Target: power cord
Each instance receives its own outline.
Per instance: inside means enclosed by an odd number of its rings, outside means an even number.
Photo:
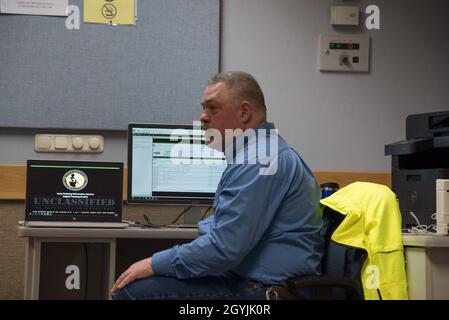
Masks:
[[[145,221],[145,223],[135,222],[134,225],[139,225],[140,227],[147,228],[163,228],[176,223],[181,217],[183,215],[193,207],[191,206],[189,206],[181,212],[171,223],[167,224],[163,224],[159,225],[160,224],[154,224],[151,222],[149,217],[145,214],[143,214],[143,218]]]
[[[435,235],[435,232],[442,231],[447,231],[449,230],[449,226],[437,226],[436,224],[424,225],[426,224],[421,224],[419,220],[415,214],[411,211],[410,210],[409,214],[413,217],[417,224],[417,225],[410,228],[405,228],[404,227],[403,232],[407,232],[413,234],[430,234]],[[432,221],[433,220],[437,220],[436,216],[438,215],[434,212],[431,216]]]
[[[448,235],[449,225],[447,224],[438,223],[438,219],[436,217],[437,214],[435,212],[432,216],[432,220],[433,219],[437,221],[437,225],[432,228],[439,234]]]
[[[143,214],[142,216],[145,222],[143,223],[139,221],[134,221],[123,220],[124,223],[128,223],[131,227],[152,228],[162,228],[175,224],[182,216],[183,215],[193,207],[189,206],[181,212],[171,223],[167,224],[155,224],[151,222],[150,218],[147,214]],[[213,206],[209,206],[204,213],[201,218],[202,221],[209,213]]]
[[[208,208],[203,215],[202,214],[201,220],[205,220],[204,219],[212,208],[212,206],[209,206]]]

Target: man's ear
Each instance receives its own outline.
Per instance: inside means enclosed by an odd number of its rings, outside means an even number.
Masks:
[[[247,123],[251,120],[253,113],[252,107],[250,103],[247,101],[245,100],[241,102],[239,112],[240,120],[244,123],[246,124]]]

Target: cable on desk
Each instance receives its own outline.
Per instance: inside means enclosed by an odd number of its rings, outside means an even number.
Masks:
[[[209,206],[207,210],[205,212],[201,218],[201,220],[205,220],[204,219],[212,208],[212,206]]]
[[[185,214],[186,212],[192,208],[191,204],[190,206],[189,206],[179,214],[175,220],[169,224],[167,225],[171,225],[174,224],[179,220],[181,216]],[[167,226],[166,224],[165,226]]]
[[[436,224],[424,225],[426,224],[421,224],[419,220],[415,214],[411,211],[410,210],[409,214],[413,217],[417,224],[417,225],[410,228],[406,228],[401,231],[406,232],[412,234],[429,234],[433,235],[437,234],[436,232],[440,231],[444,231],[444,232],[448,230],[448,226],[437,226]],[[436,216],[436,212],[431,215],[431,220],[437,220]]]
[[[175,224],[181,217],[183,215],[189,210],[193,207],[191,206],[189,206],[181,212],[171,223],[167,224],[157,225],[159,224],[154,224],[151,222],[149,217],[145,214],[143,214],[143,217],[145,221],[145,223],[143,224],[139,222],[134,223],[144,228],[161,228],[169,226]]]

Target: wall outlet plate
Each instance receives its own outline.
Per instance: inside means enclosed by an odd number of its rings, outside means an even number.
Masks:
[[[104,149],[104,137],[100,135],[87,135],[81,134],[77,135],[65,134],[35,134],[35,152],[62,153],[102,153]]]

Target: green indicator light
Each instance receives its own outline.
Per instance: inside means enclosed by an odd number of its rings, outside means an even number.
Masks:
[[[334,46],[336,46],[336,49],[340,49],[341,48],[341,44],[339,43],[338,43]]]

